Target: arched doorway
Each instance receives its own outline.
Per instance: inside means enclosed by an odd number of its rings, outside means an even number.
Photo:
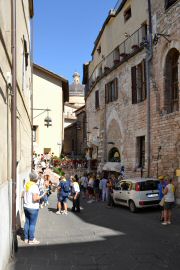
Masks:
[[[108,161],[111,162],[121,162],[121,158],[120,153],[118,149],[119,148],[113,147],[109,152],[108,157]]]

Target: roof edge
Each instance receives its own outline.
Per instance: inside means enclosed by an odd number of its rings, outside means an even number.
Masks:
[[[112,11],[114,10],[110,10],[108,15],[105,21],[104,22],[102,27],[94,43],[94,48],[91,54],[91,56],[93,55],[95,51],[99,41],[103,33],[106,26],[110,20],[112,18],[117,16],[119,12],[120,12],[127,1],[128,0],[122,0],[122,2],[120,4],[118,9],[114,12]]]
[[[33,69],[36,69],[44,73],[45,73],[50,76],[62,82],[62,88],[64,96],[64,102],[68,101],[69,99],[69,83],[67,79],[63,78],[63,77],[56,74],[51,71],[48,70],[43,67],[38,65],[34,63],[33,64]]]

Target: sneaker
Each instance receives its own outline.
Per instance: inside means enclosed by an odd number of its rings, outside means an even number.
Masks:
[[[31,245],[35,245],[40,244],[40,241],[39,241],[35,239],[34,240],[30,240],[29,243]]]
[[[64,214],[64,210],[62,210],[61,209],[60,214]]]
[[[68,215],[68,212],[67,211],[63,211],[64,216],[65,215]]]
[[[25,239],[24,242],[26,244],[28,244],[29,240],[28,242],[28,239]]]
[[[172,223],[169,221],[166,223],[170,225]]]
[[[57,211],[56,214],[59,215],[62,213],[59,211]]]
[[[164,222],[160,224],[164,225],[168,225],[168,223],[166,222]]]

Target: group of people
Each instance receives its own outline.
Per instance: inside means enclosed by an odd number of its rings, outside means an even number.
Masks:
[[[160,176],[159,179],[160,182],[158,186],[159,192],[159,196],[161,208],[161,215],[160,219],[162,223],[162,225],[168,225],[172,223],[172,209],[174,205],[175,201],[175,187],[173,183],[171,178],[165,179],[165,177],[164,176]]]
[[[38,216],[39,208],[42,208],[49,204],[48,199],[53,189],[57,189],[57,215],[61,214],[68,215],[68,198],[72,199],[72,207],[71,211],[80,213],[80,193],[82,198],[86,199],[88,204],[89,203],[102,201],[107,203],[107,207],[113,207],[113,190],[119,180],[123,178],[121,174],[118,178],[113,174],[106,175],[105,171],[102,175],[98,174],[85,174],[79,178],[77,175],[69,177],[66,175],[59,178],[59,184],[53,184],[49,176],[51,175],[42,170],[42,164],[38,173],[35,170],[29,174],[29,181],[26,182],[24,188],[24,211],[25,215],[24,238],[25,243],[32,244],[39,244],[39,241],[35,239],[35,228]],[[162,175],[159,179],[159,183],[158,187],[159,191],[159,198],[161,201],[162,212],[161,213],[161,221],[164,226],[172,223],[172,210],[175,200],[175,187],[170,178],[166,180]]]

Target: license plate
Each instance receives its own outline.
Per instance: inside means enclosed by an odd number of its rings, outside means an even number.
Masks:
[[[158,197],[159,195],[156,193],[152,194],[147,194],[147,197],[150,198]]]

